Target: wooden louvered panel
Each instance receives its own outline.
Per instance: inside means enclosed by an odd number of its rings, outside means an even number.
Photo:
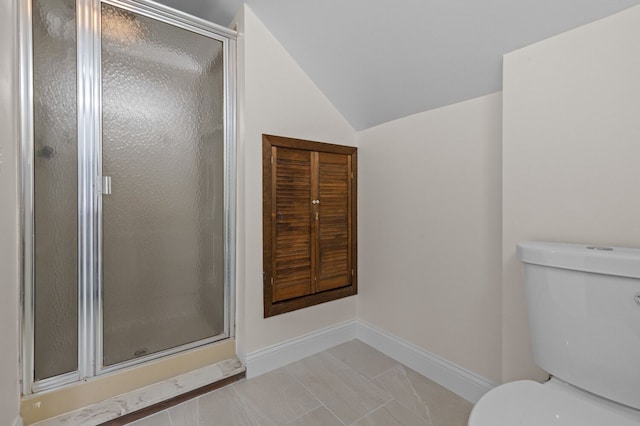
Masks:
[[[351,242],[350,227],[351,174],[350,156],[346,155],[320,152],[318,160],[319,204],[318,243],[319,247],[318,260],[318,276],[317,291],[323,291],[351,285]]]
[[[312,294],[314,282],[313,278],[312,225],[310,210],[311,190],[311,154],[307,151],[294,150],[285,148],[273,148],[274,157],[273,176],[273,207],[272,216],[274,220],[273,249],[273,281],[272,302],[276,302]]]
[[[357,294],[357,148],[267,135],[263,135],[263,215],[264,315],[267,317]]]

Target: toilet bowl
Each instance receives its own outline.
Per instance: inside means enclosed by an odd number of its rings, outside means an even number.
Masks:
[[[508,383],[497,387],[483,396],[474,407],[469,418],[468,426],[640,426],[640,411],[606,400],[576,388],[557,379],[553,378],[544,384],[532,381],[524,380]]]
[[[539,242],[523,242],[518,244],[518,256],[524,264],[524,283],[534,360],[538,366],[549,373],[552,378],[544,384],[526,380],[509,383],[499,386],[485,394],[472,409],[468,426],[640,426],[640,249]]]

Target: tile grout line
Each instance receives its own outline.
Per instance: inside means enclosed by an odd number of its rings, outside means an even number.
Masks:
[[[372,379],[400,365],[397,361],[393,361],[397,364],[393,366],[375,376],[370,379],[331,353],[330,348],[322,352],[334,359],[341,364],[347,369],[351,371],[368,383],[380,389],[389,399],[384,402],[380,405],[354,421],[350,425],[371,414],[393,400],[394,400],[393,396],[384,387],[384,389],[370,381]],[[309,389],[303,383],[298,380],[298,382],[314,396],[330,412],[344,425],[347,426],[341,419],[320,401],[318,397]],[[377,351],[375,348],[371,347],[370,348]],[[298,379],[292,374],[296,380]],[[288,366],[283,367],[288,369]]]
[[[251,410],[265,418],[273,425],[276,426],[278,425],[267,415],[247,398],[244,397],[238,392],[233,384],[231,389],[232,391],[240,401],[241,407],[246,410],[249,415]],[[249,380],[246,381],[249,382]]]
[[[392,398],[392,399],[384,403],[378,407],[377,407],[354,421],[348,426],[351,426],[355,424],[361,420],[369,416],[375,412],[381,409],[388,404],[396,400]]]
[[[284,426],[289,425],[297,420],[298,420],[302,418],[308,414],[318,409],[323,407],[326,408],[322,403],[323,402],[318,401],[319,405],[318,406],[306,411],[306,412],[301,414],[297,417],[288,421]],[[317,400],[316,396],[313,394],[310,395],[315,398]]]
[[[384,374],[394,369],[399,366],[403,366],[404,365],[394,360],[396,363],[395,365],[375,375],[368,379],[368,380],[372,381],[378,378]]]
[[[200,415],[200,404],[203,397],[226,388],[227,386],[231,386],[234,384],[230,384],[221,388],[213,390],[197,397],[183,402],[177,405],[168,408],[163,411],[167,412],[169,417],[171,426],[178,426],[175,424],[181,420],[184,424],[185,417],[183,414],[182,418],[176,417],[174,420],[174,415],[172,415],[172,411],[176,408],[191,403],[196,406],[194,407],[196,423],[197,422],[195,426],[200,426],[201,422]]]
[[[300,380],[299,380],[293,372],[289,371],[289,366],[286,366],[282,368],[284,368],[290,373],[292,377],[312,395],[321,405],[323,407],[333,415],[342,425],[347,426],[345,422],[339,417],[320,400],[317,395],[314,394],[311,389],[310,389]]]
[[[361,373],[340,359],[336,356],[329,352],[329,350],[323,351],[334,359],[361,378],[366,382],[371,384],[379,388],[379,387],[374,384],[370,381],[374,378],[370,379],[362,373]],[[386,389],[380,389],[392,399],[393,399],[392,395],[387,392]],[[398,363],[397,364],[389,369],[385,370],[385,372],[391,369],[396,367]],[[371,348],[374,349],[376,348]]]
[[[292,377],[294,381],[303,387],[315,400],[319,405],[309,410],[305,413],[297,418],[287,422],[290,423],[300,418],[321,407],[326,408],[331,414],[335,416],[335,414],[329,410],[319,398],[292,373],[288,368],[288,366],[285,366],[284,369],[290,377]]]
[[[429,423],[428,424],[427,426],[433,426],[433,423],[431,418],[426,418],[421,415],[421,414],[410,408],[406,405],[400,401],[396,399],[392,399],[395,401],[401,406],[409,412],[416,416],[418,418],[422,420],[424,420]]]
[[[382,391],[385,397],[389,397],[389,399],[384,402],[379,406],[375,408],[365,415],[364,417],[372,413],[389,402],[394,399],[390,392],[386,391],[388,390],[382,386],[379,386],[372,382],[373,377],[370,379],[362,373],[356,370],[346,363],[341,360],[336,356],[332,354],[327,349],[326,353],[330,356],[334,358],[340,363],[360,377],[367,383]],[[385,372],[390,370],[398,365],[397,361],[395,365],[374,377],[376,377],[377,377]],[[371,349],[376,349],[371,347]],[[355,420],[357,421],[361,419]],[[352,422],[352,424],[356,422]]]
[[[284,366],[263,375],[268,375],[280,370],[284,371],[289,376],[287,380],[292,380],[292,382],[297,384],[303,387],[303,389],[307,391],[315,403],[316,405],[309,409],[301,415],[298,415],[294,418],[286,421],[285,425],[289,424],[299,419],[313,411],[317,409],[322,407],[327,408],[319,399],[316,395],[312,392],[302,383],[298,380],[292,372],[288,370],[287,366]],[[272,419],[268,416],[262,411],[257,408],[249,399],[244,397],[234,388],[235,393],[242,399],[247,401],[249,404],[261,413],[267,418],[277,424],[274,419]],[[258,377],[246,380],[250,382]]]
[[[380,388],[383,392],[392,398],[350,424],[352,425],[364,418],[372,414],[376,411],[394,401],[395,401],[410,412],[419,418],[426,421],[431,426],[433,425],[430,413],[430,409],[427,404],[427,418],[423,417],[420,413],[408,407],[400,401],[394,398],[390,391],[382,384],[378,385],[372,382],[391,370],[399,368],[409,383],[412,383],[406,375],[406,370],[408,367],[394,359],[395,364],[385,370],[370,378],[368,378],[363,374],[354,369],[341,360],[336,356],[331,353],[329,348],[326,352],[335,358],[340,362],[364,378],[374,386]],[[375,351],[379,352],[378,350],[365,343],[368,346]],[[388,355],[382,354],[386,356]]]
[[[357,340],[362,343],[366,345],[370,349],[381,354],[386,357],[392,360],[395,364],[391,367],[390,367],[370,378],[356,370],[345,362],[341,360],[330,352],[332,348],[322,351],[331,356],[364,379],[364,380],[373,384],[373,380],[395,368],[401,366],[408,368],[401,363],[379,351],[368,344],[356,338],[351,340]],[[385,388],[383,392],[388,393]],[[388,394],[392,397],[393,400],[392,394]]]
[[[423,401],[421,396],[417,392],[414,385],[410,379],[407,374],[406,369],[410,367],[403,366],[402,370],[402,374],[411,387],[412,392],[416,398],[421,401],[426,409],[426,413],[427,417],[426,419],[432,426],[433,422],[431,412],[431,407],[424,401]],[[420,418],[424,418],[421,413],[411,409],[409,410],[413,412]]]

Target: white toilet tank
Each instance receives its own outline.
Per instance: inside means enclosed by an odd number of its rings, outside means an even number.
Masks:
[[[518,244],[518,256],[525,265],[525,288],[535,361],[543,369],[559,379],[592,393],[640,410],[640,249],[633,249],[613,247],[590,247],[581,245],[538,242],[523,242]]]

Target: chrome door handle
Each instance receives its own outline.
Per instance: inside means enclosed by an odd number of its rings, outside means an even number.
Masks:
[[[112,193],[111,178],[110,176],[103,176],[102,179],[102,191],[101,191],[103,195],[109,195]]]

